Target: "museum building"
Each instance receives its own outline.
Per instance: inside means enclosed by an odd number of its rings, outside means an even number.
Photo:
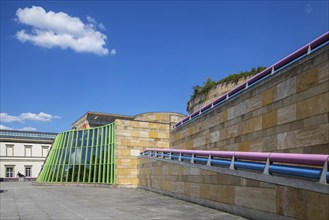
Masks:
[[[32,180],[37,178],[44,162],[51,148],[53,142],[57,134],[56,133],[42,132],[28,131],[10,130],[6,130],[0,129],[0,181],[13,181],[17,180],[17,174],[19,173],[25,176],[27,180],[31,179]]]
[[[37,181],[41,183],[75,183],[98,184],[118,184],[133,187],[137,187],[137,158],[142,150],[151,147],[169,148],[170,139],[169,134],[174,124],[181,120],[185,115],[179,113],[165,112],[153,112],[140,114],[133,116],[93,112],[87,112],[72,124],[72,130],[66,131],[58,134],[54,142],[48,157],[44,164]]]

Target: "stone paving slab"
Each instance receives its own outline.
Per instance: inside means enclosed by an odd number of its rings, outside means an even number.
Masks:
[[[19,219],[34,219],[38,220],[57,219],[69,220],[82,219],[86,220],[93,219],[159,219],[225,219],[229,220],[238,219],[243,220],[244,218],[202,206],[155,193],[139,189],[113,188],[86,187],[68,186],[36,186],[31,184],[31,182],[2,182],[0,185],[0,220]]]

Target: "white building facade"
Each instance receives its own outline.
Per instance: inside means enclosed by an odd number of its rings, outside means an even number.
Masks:
[[[23,175],[28,179],[34,179],[38,177],[39,173],[51,147],[54,140],[56,136],[56,133],[38,132],[25,131],[5,130],[0,130],[0,181],[11,181],[17,180],[18,174],[19,173]]]

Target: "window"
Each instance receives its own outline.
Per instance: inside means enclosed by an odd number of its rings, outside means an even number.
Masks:
[[[12,166],[7,166],[6,169],[6,177],[10,178],[14,177],[14,167]]]
[[[25,176],[27,177],[31,177],[32,175],[32,166],[25,166]]]
[[[31,157],[32,155],[32,145],[25,145],[25,156],[27,157]]]
[[[47,157],[48,151],[48,146],[42,146],[42,157]]]
[[[14,156],[14,145],[6,145],[6,156]]]

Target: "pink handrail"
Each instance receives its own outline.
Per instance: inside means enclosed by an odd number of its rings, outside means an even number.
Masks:
[[[329,155],[311,154],[307,154],[281,153],[272,153],[269,158],[271,162],[275,162],[290,163],[298,164],[317,165],[323,165],[326,160],[329,160]]]
[[[272,65],[261,72],[257,74],[245,82],[241,84],[229,91],[225,94],[219,97],[209,104],[206,105],[184,118],[174,125],[174,128],[178,128],[177,127],[192,119],[192,117],[205,110],[210,109],[216,104],[217,104],[218,100],[222,101],[225,100],[224,97],[228,98],[232,95],[233,95],[238,91],[242,90],[250,85],[254,83],[275,71],[297,59],[303,56],[312,50],[313,50],[320,46],[326,42],[329,41],[329,31],[319,37],[304,46]]]
[[[274,162],[287,163],[305,165],[314,165],[323,166],[326,161],[329,161],[329,155],[321,154],[309,154],[287,153],[280,153],[258,152],[252,152],[230,151],[218,151],[196,150],[191,150],[169,149],[147,148],[141,153],[148,152],[158,152],[178,154],[183,154],[199,156],[205,156],[229,158],[232,159],[233,155],[235,159],[249,160],[260,161],[265,161],[269,160],[269,162]]]

